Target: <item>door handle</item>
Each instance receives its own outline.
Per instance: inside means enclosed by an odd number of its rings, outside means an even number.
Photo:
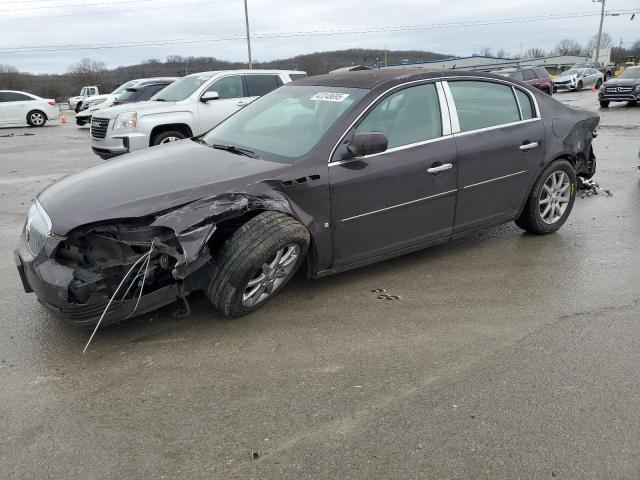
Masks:
[[[439,173],[450,169],[453,167],[453,163],[446,163],[448,164],[444,164],[429,168],[427,171],[428,173],[433,174]]]
[[[523,151],[527,151],[533,149],[538,148],[539,145],[538,142],[530,142],[532,143],[527,143],[520,146],[519,149]]]

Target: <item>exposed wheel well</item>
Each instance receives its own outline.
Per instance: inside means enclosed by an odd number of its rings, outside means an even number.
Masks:
[[[242,215],[219,223],[214,233],[207,243],[212,256],[221,248],[225,241],[233,235],[235,231],[252,218],[266,211],[258,209],[258,210],[249,211]],[[301,268],[306,274],[310,278],[314,276],[317,269],[317,252],[315,243],[312,235],[310,233],[310,240],[309,249],[304,263]]]
[[[178,131],[184,134],[188,138],[193,136],[191,129],[188,125],[184,124],[165,124],[154,127],[151,132],[150,139],[149,137],[150,146],[152,146],[154,139],[157,135],[167,131]]]

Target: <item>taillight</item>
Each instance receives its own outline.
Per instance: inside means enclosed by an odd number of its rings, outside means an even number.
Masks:
[[[56,104],[55,100],[50,100],[49,99],[48,104],[52,106],[56,106]]]

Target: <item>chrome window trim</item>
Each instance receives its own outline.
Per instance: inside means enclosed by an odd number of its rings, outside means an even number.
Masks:
[[[455,134],[454,137],[466,136],[467,135],[477,134],[493,130],[499,129],[506,128],[517,125],[524,124],[537,121],[541,121],[541,118],[531,118],[533,119],[522,120],[505,124],[495,125],[497,126],[486,127],[479,129],[472,130]]]
[[[405,202],[387,207],[380,209],[368,212],[340,220],[341,223],[345,223],[354,220],[371,215],[399,208],[413,204],[438,198],[456,193],[459,190],[457,189],[446,191],[441,193]]]
[[[373,105],[380,99],[396,90],[400,90],[415,85],[437,83],[437,79],[427,78],[404,83],[391,87],[383,92],[370,102],[349,126],[342,135],[331,151],[328,160],[328,165],[342,163],[353,160],[365,158],[366,157],[355,157],[351,159],[335,161],[331,161],[337,149],[354,126],[365,114],[369,112]],[[425,141],[393,148],[375,155],[379,155],[393,151],[397,149],[407,148],[442,139],[445,137],[441,136],[434,139],[430,139]],[[442,116],[443,106],[440,102],[440,96],[438,96],[439,102],[439,106]],[[444,134],[444,125],[442,125],[442,130]]]
[[[438,96],[441,115],[442,132],[442,136],[447,136],[452,134],[451,117],[448,104],[446,98],[442,83],[438,81],[439,82],[435,82],[437,94]]]
[[[521,171],[502,176],[490,179],[480,182],[468,185],[463,186],[462,189],[464,190],[491,183],[512,177],[520,175],[525,174],[529,171],[528,170],[524,170],[522,171]]]
[[[367,155],[352,158],[338,161],[329,162],[329,167],[339,165],[357,160],[362,160],[384,155],[385,154],[403,150],[423,145],[437,142],[453,138],[453,137],[450,133],[449,135],[414,143],[388,149],[383,152]]]
[[[524,120],[523,113],[520,102],[517,95],[515,86],[512,85],[512,93],[516,101],[519,113],[520,119],[521,121]]]
[[[511,126],[518,123],[522,123],[540,120],[540,111],[537,100],[534,95],[523,89],[522,90],[532,99],[535,111],[535,118],[512,123],[499,125],[466,132],[460,132],[459,123],[457,112],[448,84],[448,80],[457,81],[485,81],[502,84],[512,87],[518,86],[506,79],[502,79],[474,76],[457,76],[453,75],[435,79],[431,78],[415,80],[390,87],[379,95],[369,103],[344,132],[331,151],[327,162],[329,165],[342,163],[365,157],[358,157],[351,159],[331,162],[335,152],[348,133],[359,120],[371,107],[375,103],[381,98],[391,92],[409,86],[418,84],[441,83],[446,101],[446,106],[450,118],[452,134],[457,135],[461,134],[478,133],[483,131]],[[440,102],[441,113],[443,110],[443,106]],[[446,137],[440,137],[432,140],[438,140]],[[388,150],[380,153],[386,153]]]

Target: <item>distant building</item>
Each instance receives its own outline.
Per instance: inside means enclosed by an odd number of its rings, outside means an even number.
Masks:
[[[569,56],[563,55],[543,57],[529,60],[518,61],[518,59],[476,55],[468,57],[453,57],[441,60],[431,61],[427,61],[419,63],[403,63],[379,68],[421,68],[433,70],[436,69],[455,69],[470,70],[489,71],[504,68],[511,68],[521,66],[538,66],[545,67],[552,74],[558,73],[577,63],[584,63],[592,61],[589,57],[579,56]]]

